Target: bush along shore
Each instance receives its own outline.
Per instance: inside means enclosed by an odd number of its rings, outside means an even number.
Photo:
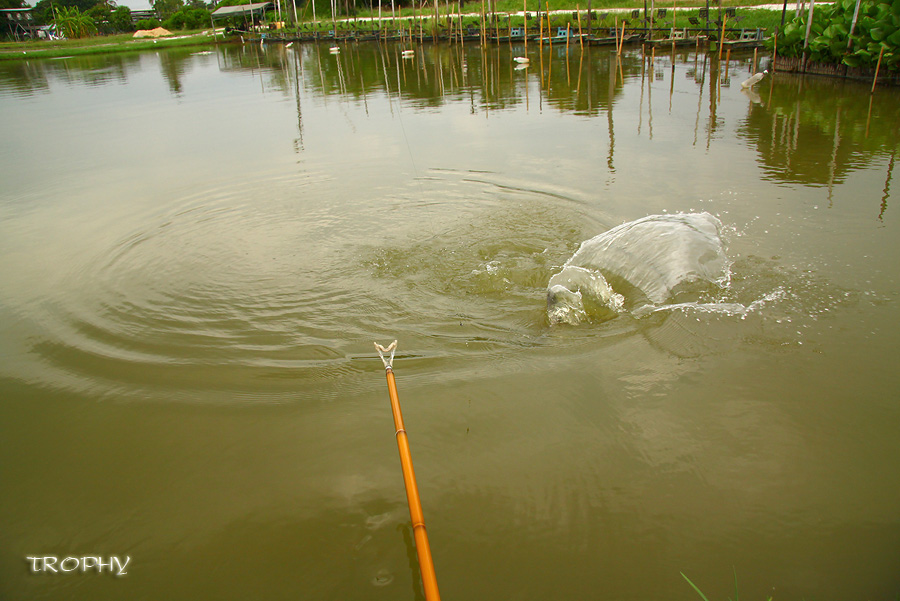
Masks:
[[[837,0],[831,4],[817,5],[811,2],[808,10],[797,10],[792,18],[768,44],[776,55],[775,68],[782,70],[849,78],[873,80],[873,89],[876,82],[900,85],[900,0]]]

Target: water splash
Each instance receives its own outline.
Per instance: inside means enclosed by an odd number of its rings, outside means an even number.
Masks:
[[[665,307],[704,304],[709,310],[716,293],[727,287],[730,277],[730,266],[721,237],[722,223],[710,213],[653,215],[621,225],[582,243],[579,249],[551,279],[548,285],[548,317],[552,323],[577,324],[586,321],[606,321],[627,310],[637,317]],[[728,306],[725,310],[736,311],[737,306]]]

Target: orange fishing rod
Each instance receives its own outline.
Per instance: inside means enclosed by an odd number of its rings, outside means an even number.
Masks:
[[[439,601],[440,598],[418,490],[415,478],[407,434],[403,422],[392,364],[397,344],[396,340],[386,348],[375,342],[375,347],[384,364],[396,433],[397,442],[416,547],[426,601]],[[383,355],[390,351],[389,359]]]

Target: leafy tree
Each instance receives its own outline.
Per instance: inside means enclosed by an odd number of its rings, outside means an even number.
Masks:
[[[110,23],[111,13],[109,6],[105,3],[98,3],[85,12],[93,21],[99,33],[107,34],[112,32],[112,27]]]
[[[166,20],[184,7],[184,3],[183,0],[152,0],[151,5],[163,21]]]
[[[210,23],[210,14],[208,10],[204,8],[200,9],[196,8],[185,7],[180,10],[163,22],[163,27],[170,30],[183,29],[198,29],[204,27]]]
[[[134,31],[134,25],[132,21],[131,12],[130,8],[126,6],[119,6],[112,14],[110,21],[112,26],[115,31],[124,32]]]
[[[136,28],[139,30],[149,30],[154,29],[160,26],[160,21],[154,18],[147,19],[139,20],[136,24]]]
[[[54,8],[76,8],[82,13],[86,12],[98,4],[106,4],[105,0],[39,0],[34,6],[33,15],[36,21],[40,24],[49,24],[53,22],[55,18]]]

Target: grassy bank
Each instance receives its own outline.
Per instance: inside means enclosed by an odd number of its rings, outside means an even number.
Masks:
[[[203,46],[215,43],[214,35],[207,31],[200,30],[192,32],[182,32],[170,38],[146,39],[135,39],[132,34],[101,36],[70,40],[15,42],[0,42],[0,60],[13,60],[25,58],[53,58],[82,55],[137,51],[176,46]],[[220,33],[218,40],[223,39]]]

